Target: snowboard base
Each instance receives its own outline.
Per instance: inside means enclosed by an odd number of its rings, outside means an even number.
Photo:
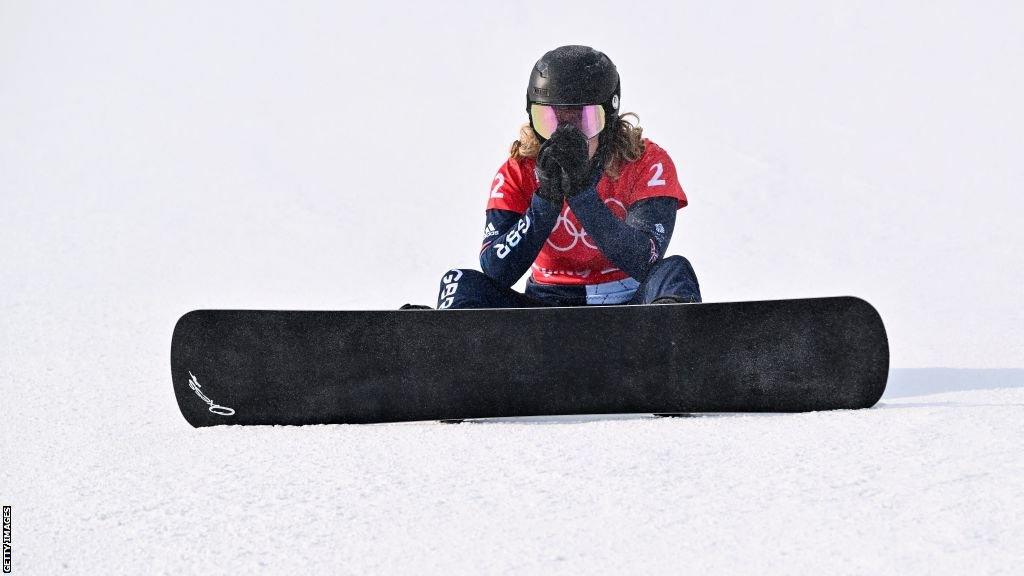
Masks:
[[[791,412],[872,407],[882,396],[888,373],[888,343],[882,319],[870,304],[853,296],[755,302],[469,310],[297,311],[200,310],[186,313],[175,326],[171,349],[172,380],[180,411],[193,427],[226,424],[329,424],[587,414],[736,412]]]

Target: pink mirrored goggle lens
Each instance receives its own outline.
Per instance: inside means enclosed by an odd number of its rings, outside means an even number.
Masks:
[[[574,123],[588,139],[597,136],[605,126],[605,112],[603,106],[599,105],[571,106],[555,106],[539,104],[532,104],[530,110],[531,122],[537,133],[544,139],[549,139],[560,123]]]

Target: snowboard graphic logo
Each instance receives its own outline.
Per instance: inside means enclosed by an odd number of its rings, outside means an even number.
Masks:
[[[189,371],[190,378],[188,383],[190,387],[198,397],[209,405],[209,411],[212,413],[224,416],[231,416],[235,414],[234,409],[216,404],[200,390],[201,386],[193,373]]]

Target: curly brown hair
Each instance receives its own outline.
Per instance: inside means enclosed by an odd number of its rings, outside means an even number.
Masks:
[[[644,154],[644,145],[642,137],[642,129],[639,125],[639,117],[634,113],[629,112],[618,116],[616,129],[607,133],[613,138],[608,144],[608,152],[605,159],[604,170],[605,175],[612,179],[617,179],[622,165],[639,159]],[[515,159],[530,158],[536,158],[538,154],[542,143],[528,123],[520,127],[519,138],[512,143],[510,149],[510,156]],[[631,122],[627,117],[634,119],[636,123]],[[605,138],[608,134],[602,134],[600,138]]]

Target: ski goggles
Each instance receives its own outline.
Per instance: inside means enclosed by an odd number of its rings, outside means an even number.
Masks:
[[[566,123],[575,124],[588,139],[592,139],[602,131],[605,125],[605,111],[602,105],[556,106],[533,103],[530,107],[531,124],[539,136],[545,140],[551,137],[559,124]]]

